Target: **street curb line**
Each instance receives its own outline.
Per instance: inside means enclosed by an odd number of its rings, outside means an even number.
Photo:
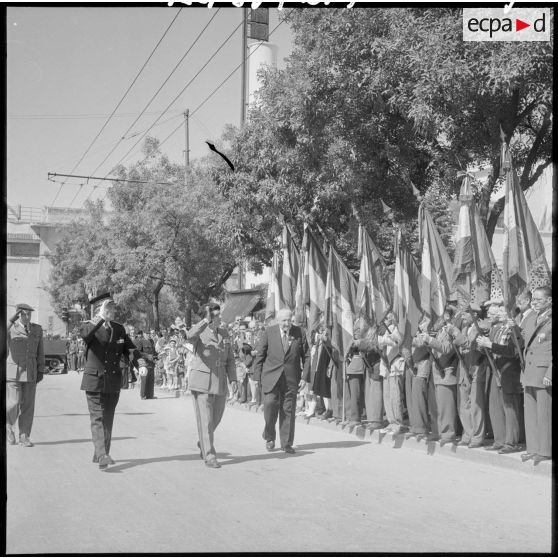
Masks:
[[[296,416],[296,421],[310,425],[351,434],[361,440],[365,440],[377,445],[387,447],[391,444],[391,449],[406,449],[412,451],[419,451],[432,456],[437,454],[485,464],[509,469],[528,474],[542,475],[552,477],[553,460],[542,462],[535,466],[531,461],[522,463],[519,452],[503,455],[493,451],[487,451],[482,448],[470,448],[453,444],[446,444],[442,446],[436,441],[405,439],[405,434],[381,434],[378,429],[372,430],[363,425],[349,428],[334,420],[327,421],[314,418],[306,418],[302,416]],[[226,406],[246,412],[262,413],[263,405],[254,405],[228,400]]]

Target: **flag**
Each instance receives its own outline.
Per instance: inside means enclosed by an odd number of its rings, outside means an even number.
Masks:
[[[325,310],[325,297],[328,262],[319,244],[308,225],[305,223],[305,228],[304,239],[305,243],[303,248],[304,254],[304,268],[302,288],[302,304],[308,309],[307,322],[308,333],[317,330]]]
[[[291,235],[289,228],[285,225],[283,228],[282,239],[282,257],[280,273],[278,277],[278,281],[280,289],[281,307],[289,308],[293,312],[295,311],[296,301],[296,291],[299,272],[299,268],[300,256],[299,251]]]
[[[395,252],[396,256],[395,267],[393,302],[393,312],[396,318],[397,328],[402,338],[401,345],[410,349],[412,337],[417,331],[422,314],[420,302],[420,285],[421,277],[420,272],[404,239],[399,229],[396,237]]]
[[[424,315],[434,320],[442,316],[449,293],[453,290],[453,268],[452,263],[432,218],[422,203],[419,208],[419,224],[421,248],[421,270],[420,293],[421,308]]]
[[[331,332],[331,342],[333,347],[339,351],[340,359],[344,359],[346,353],[353,338],[354,329],[355,305],[357,290],[357,281],[338,255],[334,248],[330,247],[329,252],[325,301],[325,321]]]
[[[514,167],[510,162],[506,177],[505,192],[504,221],[503,278],[502,284],[503,296],[506,307],[510,312],[514,307],[516,296],[530,284],[533,266],[537,264],[542,265],[550,279],[550,273],[541,236],[530,211],[521,187]]]
[[[490,292],[490,273],[497,266],[482,222],[475,203],[470,185],[470,176],[465,174],[459,195],[460,205],[458,227],[455,242],[456,246],[454,262],[454,272],[453,277],[457,289],[463,296],[466,301],[470,302],[472,298],[472,290],[475,289],[475,300],[479,305],[488,300]]]
[[[268,285],[268,290],[266,302],[265,319],[266,321],[275,318],[277,313],[280,308],[280,286],[278,281],[281,271],[281,264],[278,252],[274,251],[272,263],[270,270],[270,277]]]
[[[359,319],[359,327],[362,331],[366,325],[379,324],[383,321],[391,306],[392,298],[388,283],[386,266],[381,254],[364,227],[359,224],[358,253],[361,263],[355,305],[355,311]]]

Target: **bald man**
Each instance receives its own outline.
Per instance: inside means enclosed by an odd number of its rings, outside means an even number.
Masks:
[[[254,380],[262,385],[264,397],[264,413],[265,425],[263,436],[266,442],[266,449],[271,452],[275,447],[277,417],[279,420],[279,433],[281,449],[290,454],[296,452],[293,448],[295,425],[296,399],[297,391],[304,388],[306,383],[303,379],[303,370],[306,377],[310,363],[309,348],[305,332],[302,328],[292,325],[292,312],[287,309],[283,309],[278,312],[277,323],[266,328],[259,340],[254,365]]]

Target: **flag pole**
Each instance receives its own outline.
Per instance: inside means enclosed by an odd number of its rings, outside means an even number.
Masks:
[[[343,357],[343,363],[342,374],[343,378],[342,391],[342,423],[346,422],[345,421],[345,398],[346,370],[346,361],[344,355]]]

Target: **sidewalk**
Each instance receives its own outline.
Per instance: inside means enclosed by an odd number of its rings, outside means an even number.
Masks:
[[[404,449],[421,452],[432,456],[438,454],[444,456],[456,457],[464,460],[517,470],[523,473],[552,476],[552,461],[544,461],[535,466],[531,461],[523,463],[520,457],[521,452],[509,454],[499,454],[494,451],[488,451],[483,448],[477,448],[471,449],[466,446],[460,446],[448,444],[441,446],[439,442],[424,440],[419,441],[414,438],[405,439],[405,434],[383,434],[378,430],[371,430],[363,426],[348,428],[335,419],[323,420],[314,417],[309,419],[297,415],[296,420],[310,425],[333,430],[347,432],[362,440],[369,441],[387,448],[398,449]],[[263,407],[235,401],[228,401],[226,405],[249,412],[258,413],[263,412]]]

